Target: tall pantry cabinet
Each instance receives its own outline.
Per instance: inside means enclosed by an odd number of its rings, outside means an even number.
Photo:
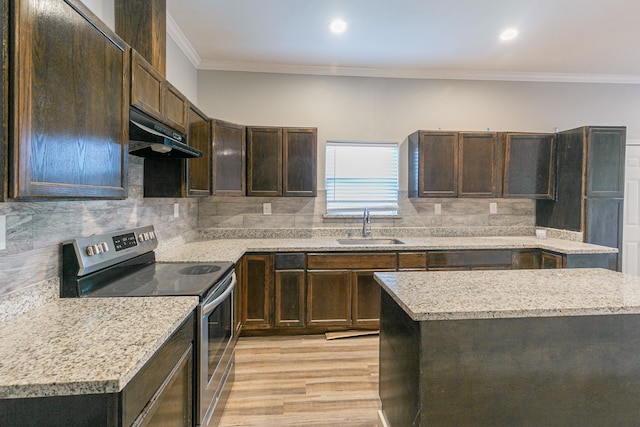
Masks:
[[[619,253],[610,257],[610,268],[620,271],[622,260],[622,242],[626,127],[600,127],[586,126],[562,132],[557,134],[557,188],[555,200],[538,200],[536,204],[536,226],[548,227],[583,232],[585,242],[619,248]]]

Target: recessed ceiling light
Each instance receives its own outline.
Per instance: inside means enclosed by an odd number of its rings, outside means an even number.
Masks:
[[[500,38],[500,39],[505,41],[513,39],[517,37],[518,33],[517,29],[513,28],[510,28],[501,33]]]
[[[334,19],[329,26],[330,30],[334,33],[341,33],[345,31],[347,27],[347,23],[341,19]]]

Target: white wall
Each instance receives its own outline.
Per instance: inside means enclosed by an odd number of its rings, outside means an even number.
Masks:
[[[176,87],[193,103],[198,105],[197,70],[184,54],[172,38],[167,33],[166,42],[167,57],[166,60],[166,79]]]
[[[319,151],[318,187],[323,189],[324,173],[324,144],[326,140],[404,141],[409,133],[419,129],[479,130],[504,130],[553,132],[556,127],[562,130],[585,125],[627,125],[629,138],[640,138],[640,85],[514,82],[369,78],[328,76],[315,76],[199,70],[198,75],[198,94],[199,104],[203,111],[213,117],[249,125],[306,126],[318,127]],[[405,162],[401,167],[401,187],[406,189],[406,142],[400,156]]]

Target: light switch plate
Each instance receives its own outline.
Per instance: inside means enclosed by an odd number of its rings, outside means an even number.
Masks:
[[[174,218],[178,218],[179,216],[179,203],[175,202],[177,203],[174,203]]]
[[[0,219],[0,250],[5,250],[6,248],[6,216],[1,214]]]
[[[272,212],[271,207],[271,203],[263,203],[263,215],[271,215]]]
[[[497,214],[497,203],[493,202],[491,202],[489,208],[490,214]]]
[[[435,215],[441,215],[442,213],[441,209],[441,205],[442,204],[438,203],[434,205],[434,211]]]

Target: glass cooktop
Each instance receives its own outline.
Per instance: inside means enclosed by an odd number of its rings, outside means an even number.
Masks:
[[[85,295],[89,297],[120,297],[143,296],[200,296],[201,300],[211,291],[213,286],[219,283],[222,278],[232,269],[234,263],[226,262],[208,264],[178,263],[154,263],[146,266],[112,282],[100,289]]]

